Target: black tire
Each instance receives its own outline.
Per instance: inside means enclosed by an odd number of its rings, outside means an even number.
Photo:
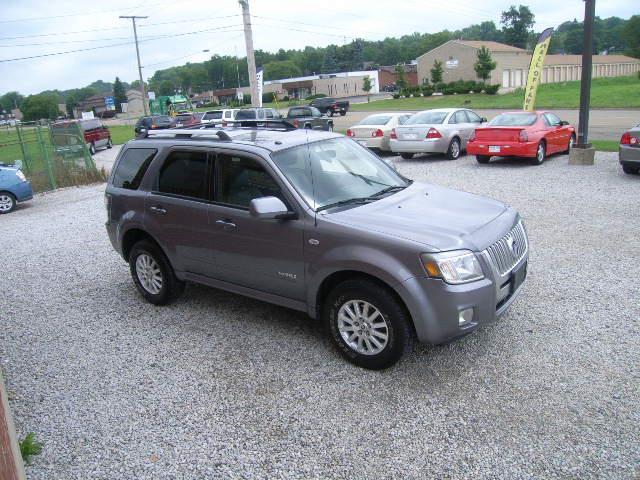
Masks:
[[[483,164],[488,164],[490,160],[491,157],[490,156],[482,155],[476,155],[476,159],[478,163]]]
[[[345,116],[347,112],[345,111],[341,111],[340,114],[341,116]]]
[[[11,212],[16,208],[17,203],[16,199],[14,195],[8,192],[0,192],[0,214],[6,214]]]
[[[328,117],[332,117],[334,112],[333,111],[332,109],[327,109],[325,112],[325,113]]]
[[[130,272],[136,287],[140,294],[150,303],[157,305],[165,305],[170,303],[179,297],[183,292],[185,287],[185,283],[179,280],[176,276],[168,260],[160,248],[154,243],[148,240],[141,240],[132,247],[129,257]],[[137,260],[143,254],[151,257],[159,267],[162,277],[162,285],[157,293],[152,293],[143,286],[138,276],[137,267]]]
[[[401,156],[404,160],[412,159],[414,155],[413,153],[403,152],[402,151]]]
[[[563,153],[565,154],[569,154],[574,144],[575,144],[576,138],[575,134],[572,134],[568,143],[567,148]]]
[[[96,152],[97,151],[94,143],[93,142],[89,144],[89,151],[90,155],[94,155]]]
[[[537,155],[530,160],[532,165],[541,165],[544,161],[546,158],[546,145],[544,142],[540,142],[537,147],[536,154]]]
[[[113,146],[111,138],[109,138],[106,146],[107,149],[111,149]]]
[[[333,123],[329,123],[328,126],[328,131],[333,133],[334,129]]]
[[[379,370],[391,367],[407,353],[411,351],[414,340],[414,333],[411,324],[411,319],[405,308],[389,289],[367,279],[356,279],[341,282],[327,297],[322,311],[323,321],[333,342],[342,356],[352,363],[366,369]],[[378,310],[386,326],[387,337],[386,344],[379,353],[369,355],[358,352],[348,345],[338,329],[338,313],[341,307],[348,302],[354,300],[367,302]]]
[[[630,166],[628,165],[622,165],[623,172],[627,174],[637,174],[640,170],[639,168]]]
[[[458,159],[460,156],[460,151],[461,147],[460,140],[456,137],[454,137],[451,141],[447,150],[446,155],[448,159],[453,160]]]
[[[310,124],[305,124],[304,129],[311,130],[312,128]]]

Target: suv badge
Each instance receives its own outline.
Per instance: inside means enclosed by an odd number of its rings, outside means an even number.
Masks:
[[[517,256],[517,244],[513,238],[514,237],[509,236],[506,241],[509,248],[515,256],[516,254]]]
[[[319,245],[319,240],[311,238],[308,241],[309,244],[315,246]]]

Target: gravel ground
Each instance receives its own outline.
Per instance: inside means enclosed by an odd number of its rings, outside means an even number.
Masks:
[[[640,473],[639,355],[640,201],[640,176],[623,175],[613,154],[598,154],[595,168],[567,166],[567,156],[555,156],[539,168],[514,160],[479,166],[469,157],[452,162],[435,157],[396,162],[405,175],[499,198],[517,207],[525,218],[532,243],[530,275],[522,295],[499,321],[449,346],[420,346],[404,361],[384,373],[367,371],[348,365],[335,353],[319,326],[299,313],[200,286],[190,286],[177,304],[160,308],[144,303],[135,291],[126,266],[109,245],[103,225],[103,185],[69,189],[41,196],[0,220],[3,243],[0,307],[0,356],[20,437],[33,430],[46,446],[28,469],[30,479],[309,478],[637,478]]]

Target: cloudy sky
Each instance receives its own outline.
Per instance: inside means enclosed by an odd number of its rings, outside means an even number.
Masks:
[[[82,87],[98,79],[112,82],[116,75],[129,82],[137,78],[137,71],[131,21],[119,19],[119,15],[140,15],[149,17],[139,21],[138,33],[145,78],[150,77],[156,69],[205,60],[212,54],[245,55],[240,8],[237,0],[109,0],[98,2],[83,0],[0,0],[0,94],[16,89],[24,94],[36,93],[46,89],[64,89]],[[453,30],[486,20],[499,23],[500,13],[512,3],[527,3],[535,14],[537,30],[583,16],[583,0],[533,0],[520,2],[503,0],[396,0],[391,2],[378,0],[250,0],[254,26],[254,47],[270,51],[347,42],[355,36],[373,40],[415,32],[436,32],[445,28]],[[597,2],[596,14],[601,17],[618,16],[625,18],[640,13],[636,0],[609,0]],[[19,60],[5,61],[59,52],[71,53]]]

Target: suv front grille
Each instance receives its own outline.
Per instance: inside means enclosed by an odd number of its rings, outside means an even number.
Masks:
[[[499,240],[484,251],[500,276],[503,276],[510,272],[527,253],[528,249],[528,239],[522,221],[519,221],[517,225],[506,235]]]

